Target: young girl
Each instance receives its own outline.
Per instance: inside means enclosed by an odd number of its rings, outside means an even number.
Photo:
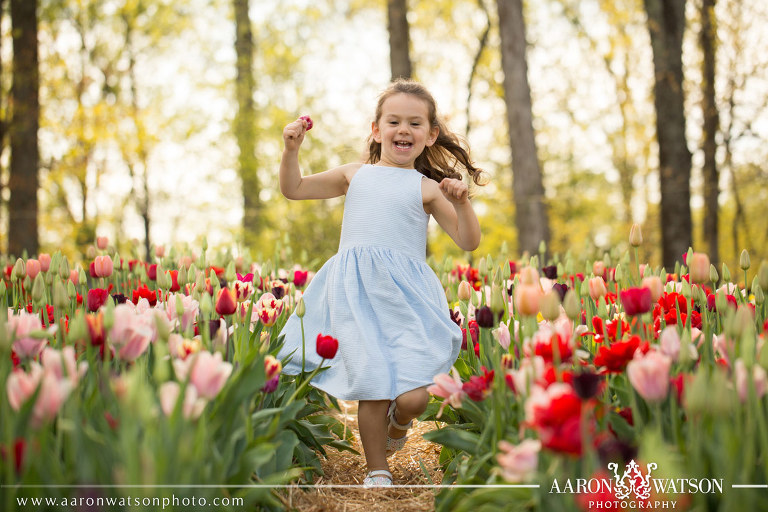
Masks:
[[[369,140],[369,156],[366,164],[352,163],[304,177],[299,170],[298,153],[309,125],[303,118],[286,125],[283,134],[285,146],[279,172],[280,190],[287,199],[321,199],[346,195],[339,251],[316,274],[304,294],[306,313],[303,319],[306,340],[314,340],[318,334],[331,335],[339,340],[338,356],[324,363],[330,367],[312,380],[314,386],[342,400],[359,400],[358,415],[359,430],[369,472],[364,481],[365,486],[388,486],[393,484],[386,457],[403,447],[411,421],[425,411],[429,398],[426,389],[435,375],[449,370],[459,354],[462,336],[459,326],[452,321],[442,285],[425,260],[428,219],[431,214],[462,250],[476,250],[481,236],[479,224],[468,197],[468,189],[456,167],[465,169],[477,184],[483,171],[474,167],[466,150],[437,117],[435,100],[421,84],[401,79],[392,83],[379,98]],[[284,367],[284,373],[297,374],[302,370],[300,319],[293,314],[282,331],[285,343],[278,357],[294,356]],[[322,362],[313,350],[306,350],[305,368],[310,371]]]

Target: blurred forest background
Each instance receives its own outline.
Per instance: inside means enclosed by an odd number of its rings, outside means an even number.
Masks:
[[[284,124],[307,113],[316,121],[302,148],[301,161],[305,174],[361,158],[378,94],[394,76],[411,76],[426,83],[452,130],[466,138],[477,163],[491,174],[489,185],[472,189],[484,237],[476,254],[516,258],[547,240],[549,251],[589,258],[626,245],[631,223],[643,225],[643,256],[655,265],[674,263],[690,245],[735,269],[742,249],[748,249],[754,262],[768,257],[768,30],[768,4],[763,0],[381,0],[2,0],[0,51],[0,251],[11,256],[60,250],[77,260],[98,235],[110,237],[122,257],[152,258],[152,245],[185,246],[198,253],[204,236],[211,247],[252,258],[272,258],[277,249],[301,264],[317,264],[336,252],[344,200],[289,202],[278,193],[277,176]],[[431,254],[468,260],[435,225],[428,242]]]

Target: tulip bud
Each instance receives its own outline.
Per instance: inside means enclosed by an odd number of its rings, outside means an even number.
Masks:
[[[505,302],[502,287],[494,282],[491,287],[491,294],[490,307],[494,314],[500,315],[505,312]]]
[[[202,241],[202,249],[204,253],[207,250],[208,246],[207,237],[204,237]]]
[[[621,264],[617,262],[614,273],[614,281],[618,283],[623,279],[623,268]]]
[[[637,247],[641,245],[643,241],[640,225],[635,223],[632,226],[630,231],[629,242],[632,247]]]
[[[183,289],[184,287],[188,282],[188,273],[183,267],[178,270],[177,277],[177,282],[179,286],[179,287]]]
[[[546,253],[547,245],[545,241],[543,240],[541,240],[539,244],[538,250],[539,254],[544,254]]]
[[[748,251],[745,249],[741,252],[740,256],[739,263],[741,269],[745,271],[749,269],[751,265],[750,258]]]
[[[45,283],[42,274],[38,273],[34,280],[32,288],[32,298],[34,302],[38,303],[42,302],[45,296]]]
[[[473,291],[471,286],[468,281],[462,280],[459,285],[457,294],[460,301],[469,301],[472,295]]]
[[[236,276],[235,266],[234,261],[230,261],[225,271],[225,279],[226,279],[228,283],[231,283],[235,280]]]
[[[596,277],[588,279],[588,292],[591,298],[596,301],[607,293],[607,289],[604,281],[602,277]]]
[[[12,273],[12,280],[18,280],[23,279],[26,275],[26,270],[24,260],[20,258],[18,258],[13,268]]]
[[[763,260],[759,268],[758,273],[758,281],[760,286],[764,291],[768,289],[768,261]]]
[[[478,271],[480,276],[483,276],[487,274],[487,267],[486,258],[484,257],[479,260],[478,267]]]
[[[725,291],[721,290],[716,292],[715,302],[716,304],[716,308],[718,312],[726,312],[728,304],[727,295]]]
[[[568,318],[574,321],[580,320],[581,316],[581,309],[578,298],[575,291],[572,289],[570,289],[566,292],[563,303],[563,307]]]
[[[758,306],[762,306],[765,300],[765,296],[763,291],[759,284],[754,288],[753,287],[753,292],[755,299],[755,304]],[[2,294],[1,292],[0,295]]]
[[[710,276],[710,261],[709,256],[705,253],[692,253],[688,259],[689,275],[690,282],[698,284],[704,283],[708,281]]]
[[[726,264],[724,262],[722,265],[722,273],[721,271],[723,281],[726,282],[730,282],[731,280],[731,275],[729,270]]]
[[[53,303],[56,308],[60,310],[68,307],[70,302],[69,295],[68,297],[67,291],[62,281],[57,279],[54,284],[53,295]]]
[[[4,296],[7,290],[7,287],[4,279],[0,279],[0,296]],[[6,319],[4,314],[0,313],[0,323],[1,323]],[[4,326],[0,325],[0,329],[4,328],[2,327]],[[7,316],[7,311],[6,314]]]
[[[297,317],[302,318],[303,318],[306,312],[306,308],[305,303],[303,299],[303,297],[300,297],[295,309],[295,313]]]
[[[719,279],[719,276],[716,267],[712,264],[710,264],[709,274],[709,278],[712,283],[717,283]]]
[[[79,268],[78,275],[78,284],[81,286],[87,286],[88,280],[87,282],[87,277],[84,270],[81,268]]]
[[[202,293],[200,300],[200,311],[203,315],[204,318],[208,318],[213,310],[212,297],[207,293]]]
[[[553,321],[557,319],[560,315],[560,301],[559,294],[552,289],[541,297],[540,306],[542,315],[546,320]]]

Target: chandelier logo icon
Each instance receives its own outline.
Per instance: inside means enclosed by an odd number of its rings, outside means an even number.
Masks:
[[[613,471],[615,481],[614,490],[616,498],[620,500],[624,500],[634,495],[634,499],[645,500],[649,498],[651,494],[651,472],[657,468],[657,463],[648,463],[646,466],[647,472],[644,476],[639,465],[632,459],[626,466],[624,473],[620,475],[619,470],[619,465],[614,462],[608,463],[608,468]]]

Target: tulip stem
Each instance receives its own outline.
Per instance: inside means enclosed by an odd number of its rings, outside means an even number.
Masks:
[[[301,373],[299,376],[299,382],[301,383],[303,380],[305,369],[305,350],[306,346],[305,339],[305,334],[303,321],[303,317],[299,317],[301,329],[302,339],[302,362]]]
[[[326,359],[323,358],[317,368],[314,369],[307,379],[300,383],[300,384],[294,392],[289,398],[286,402],[283,407],[290,405],[308,385],[313,377],[322,369],[322,366]]]

